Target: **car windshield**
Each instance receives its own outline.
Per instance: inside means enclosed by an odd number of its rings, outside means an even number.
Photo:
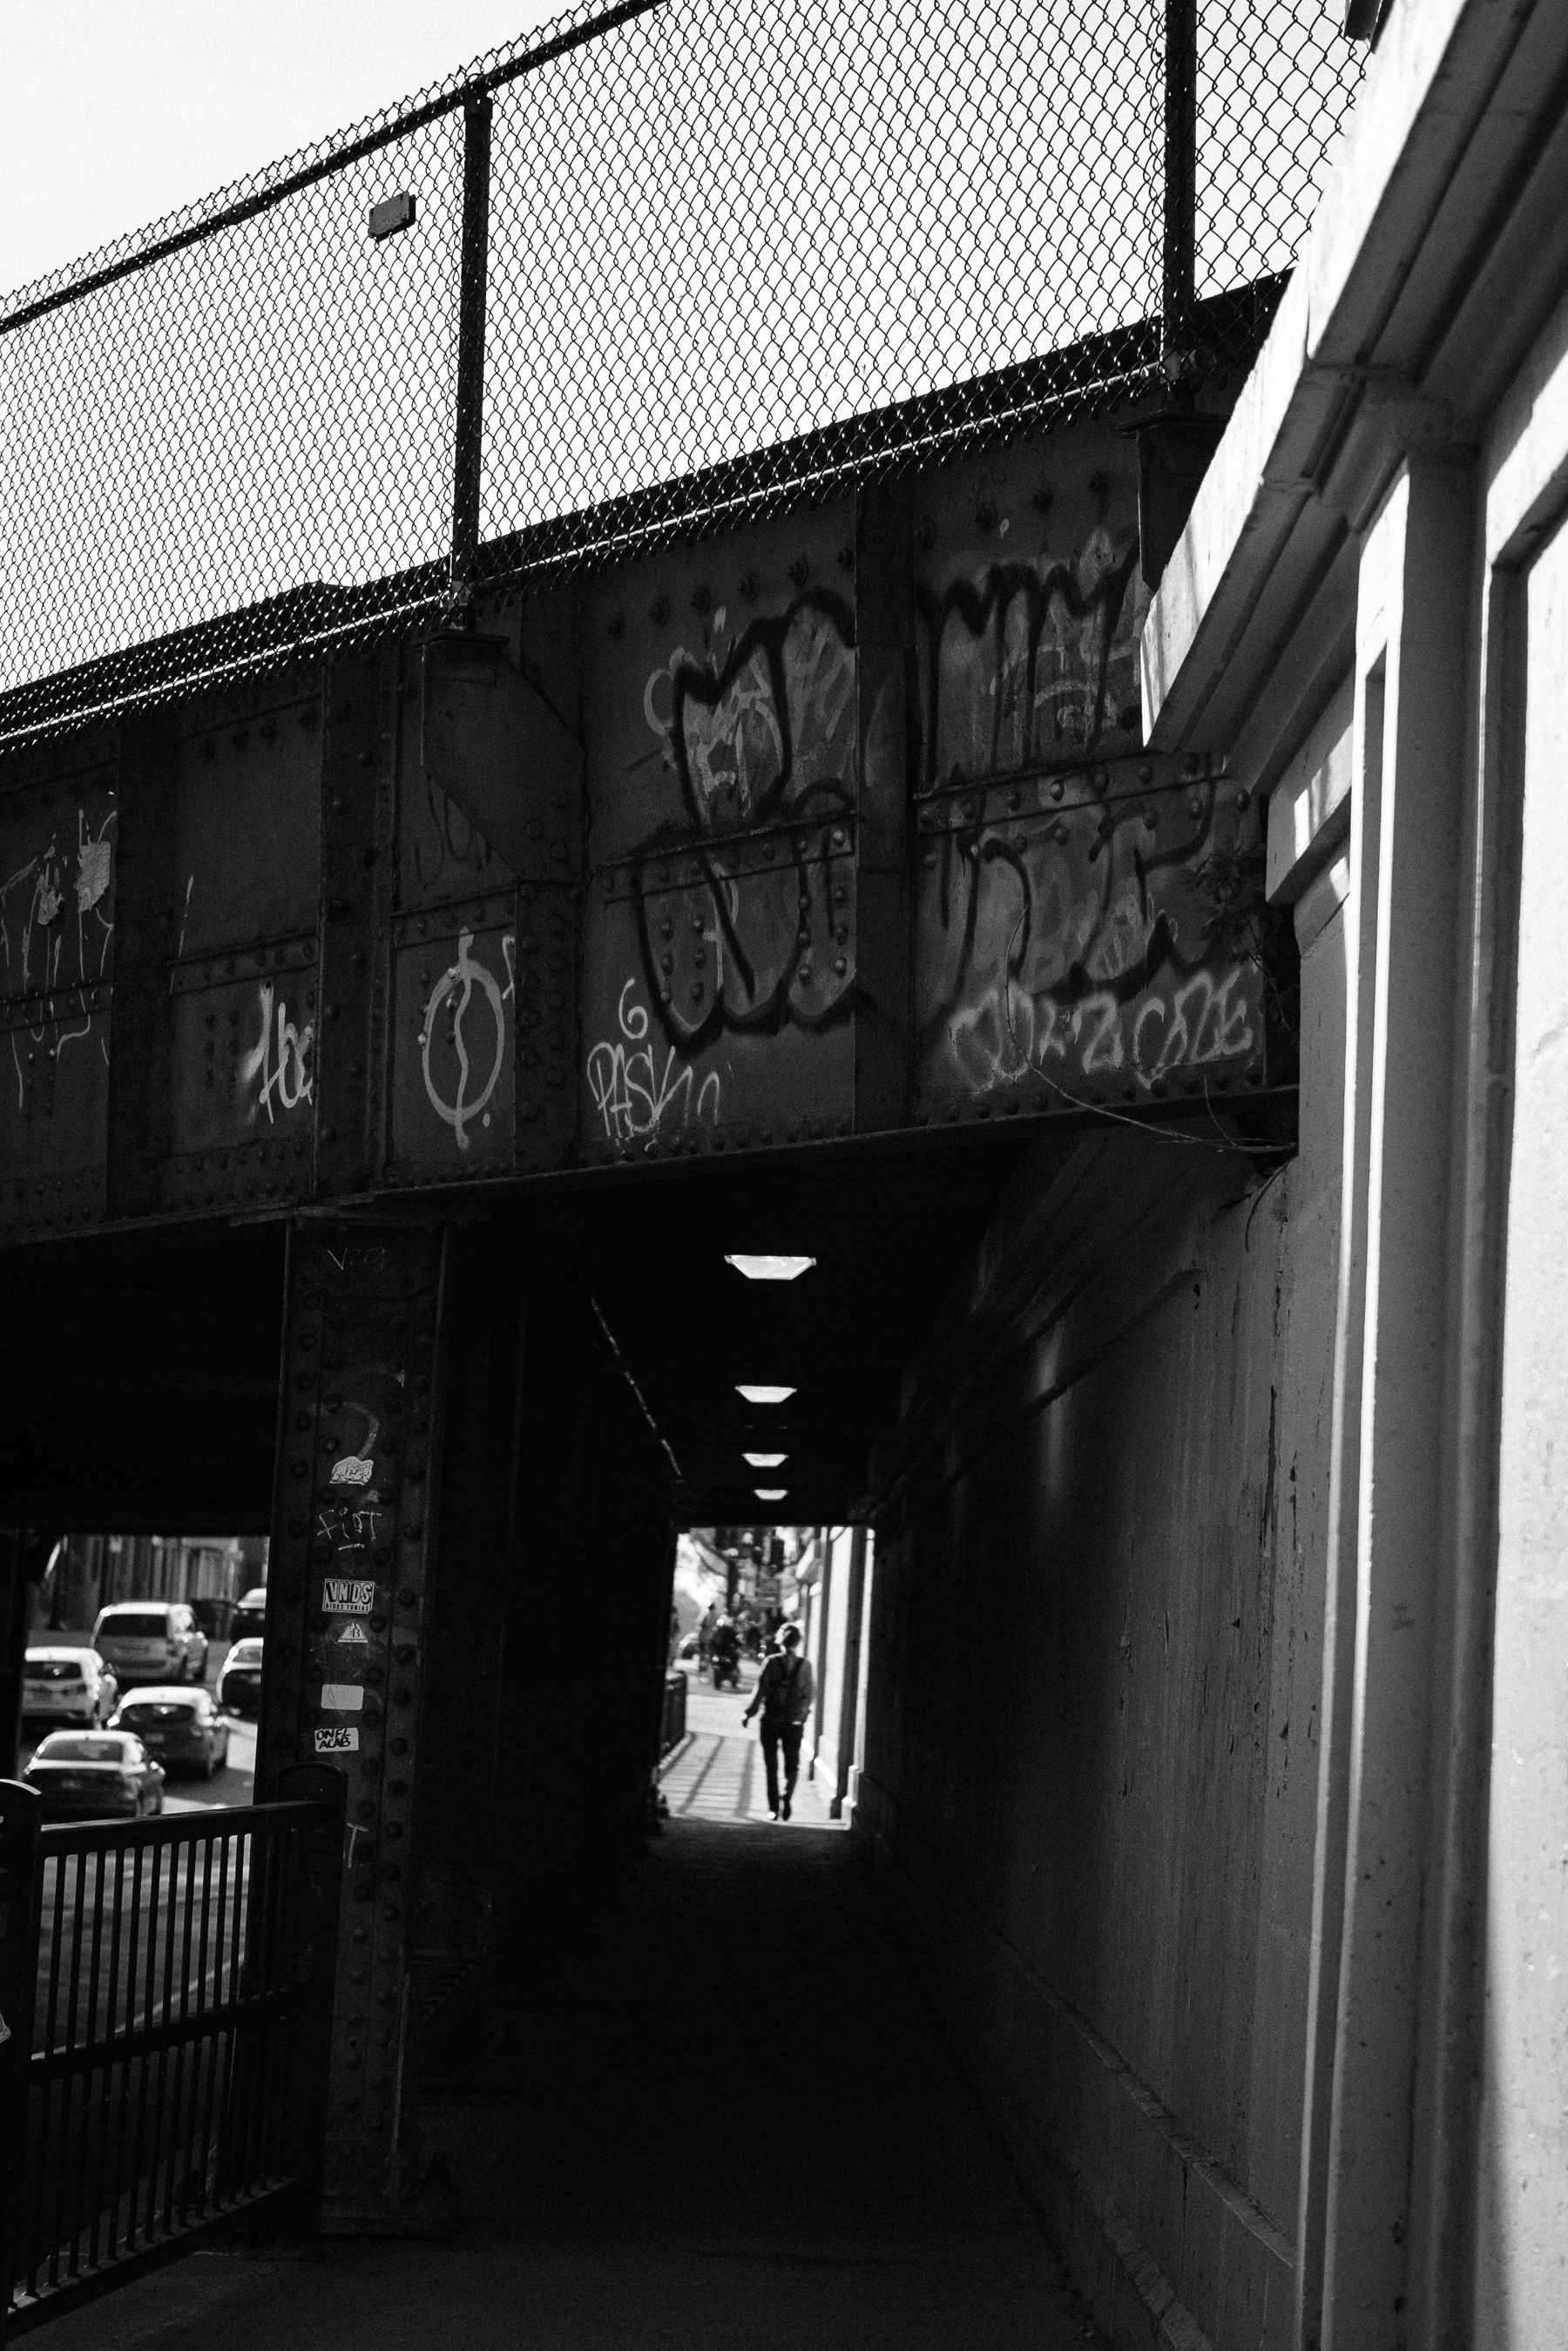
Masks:
[[[125,1761],[128,1746],[126,1740],[106,1735],[73,1735],[56,1733],[46,1739],[37,1751],[36,1761],[110,1764],[119,1766]]]
[[[263,1645],[260,1637],[241,1639],[235,1643],[231,1650],[228,1662],[232,1666],[250,1666],[260,1665]]]
[[[169,1627],[167,1616],[160,1613],[144,1612],[141,1613],[132,1612],[111,1616],[104,1620],[99,1628],[99,1637],[155,1638],[166,1638]]]
[[[172,1695],[154,1700],[143,1698],[122,1705],[120,1717],[125,1723],[138,1727],[182,1717],[189,1717],[200,1710],[200,1696],[188,1698]]]
[[[83,1669],[80,1661],[41,1657],[29,1654],[26,1660],[26,1677],[30,1679],[57,1682],[78,1681],[83,1678]]]

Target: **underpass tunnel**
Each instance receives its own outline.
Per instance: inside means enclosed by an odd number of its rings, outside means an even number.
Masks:
[[[645,1888],[656,1889],[664,1961],[702,1982],[718,1905],[756,1969],[790,1870],[743,1844],[771,1834],[746,1673],[738,1694],[687,1676],[683,1736],[664,1739],[677,1543],[693,1529],[796,1530],[804,1648],[818,1676],[790,1838],[876,1877],[946,2033],[1061,2242],[1074,2228],[1073,2161],[1120,2126],[1097,2106],[1096,2032],[1225,2138],[1228,2166],[1285,2203],[1297,2016],[1309,1776],[1292,1768],[1292,1660],[1312,1654],[1314,1594],[1275,1581],[1281,1507],[1322,1331],[1285,1360],[1304,1274],[1333,1244],[1327,1144],[1287,1165],[1277,1151],[1099,1123],[681,1166],[443,1213],[438,1203],[13,1253],[18,1343],[7,1361],[7,1518],[30,1526],[269,1529],[271,1544],[256,1794],[268,1799],[291,1764],[320,1757],[346,1777],[348,1830],[328,2117],[326,2214],[334,2229],[417,2233],[451,2219],[441,2117],[497,2089],[526,2105],[558,2076],[581,1984],[630,1964]],[[1008,1989],[1023,1954],[1071,1989],[1071,2012]],[[823,1861],[821,1932],[862,1898]],[[451,2166],[464,2197],[486,2160],[472,2139]]]

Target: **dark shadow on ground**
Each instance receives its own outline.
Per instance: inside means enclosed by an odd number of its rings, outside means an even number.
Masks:
[[[624,1902],[584,1932],[552,2003],[521,2019],[522,2095],[436,2107],[427,2115],[427,2148],[444,2158],[463,2196],[457,2234],[442,2244],[335,2244],[323,2260],[218,2253],[195,2257],[51,2328],[51,2351],[312,2351],[495,2350],[663,2351],[1065,2351],[1095,2339],[964,2083],[936,2040],[923,1996],[881,1917],[852,1838],[827,1830],[674,1823],[631,1879]]]

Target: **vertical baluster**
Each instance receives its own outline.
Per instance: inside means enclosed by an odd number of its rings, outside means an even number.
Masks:
[[[116,2105],[115,2082],[119,2074],[119,2102],[122,2106],[126,2090],[127,2070],[123,2054],[117,2060],[112,2053],[120,2030],[120,1961],[126,1847],[120,1843],[115,1848],[110,1950],[102,2033],[105,2052],[102,2110],[99,2119],[97,2168],[90,2200],[91,2217],[88,2260],[90,2268],[98,2264],[106,2187],[110,2179],[109,2151]]]
[[[172,2234],[175,2225],[175,2199],[177,2189],[182,2201],[182,2226],[189,2220],[189,2177],[192,2151],[187,2105],[193,2091],[186,2056],[188,2043],[183,2029],[173,2064],[173,2098],[170,2168],[164,2200],[164,2231]],[[183,1843],[183,1883],[180,1954],[180,2022],[183,2029],[188,2024],[192,2011],[192,1959],[196,1879],[195,1831]]]
[[[233,1832],[225,1830],[219,1847],[219,1881],[216,1903],[214,1986],[218,2004],[225,2012],[221,2038],[214,2050],[215,2062],[209,2098],[216,2104],[218,2140],[214,2198],[220,2207],[227,2199],[229,2185],[229,2135],[234,2057],[234,2028],[232,2016],[233,1970],[227,1953],[231,1940],[228,1923],[235,1900],[231,1881],[230,1859],[234,1840]]]
[[[154,2060],[151,2039],[154,2022],[162,1886],[162,1849],[153,1831],[148,1833],[146,1849],[148,1866],[145,1871],[146,1911],[142,1933],[143,1962],[141,1977],[137,1988],[138,2006],[135,2028],[140,2049],[140,2061],[135,2124],[126,2185],[128,2196],[126,2251],[136,2250],[141,2234],[141,2181],[150,2084]]]
[[[208,2209],[208,2176],[212,2155],[211,2137],[212,2084],[217,2069],[217,2036],[214,2031],[204,2032],[200,2045],[201,2058],[193,2089],[193,2138],[200,2161],[199,2218],[204,2218]],[[198,2011],[204,2020],[210,2019],[215,2003],[214,1988],[207,1981],[214,1835],[209,1831],[203,1839],[203,1866],[197,1961]],[[189,2223],[190,2210],[188,2194],[184,2217]]]
[[[87,2196],[91,2136],[102,2126],[102,2103],[92,2095],[101,2039],[99,2008],[104,1917],[103,1903],[106,1854],[101,1846],[81,1859],[84,1876],[90,1858],[92,1886],[86,1991],[82,2006],[79,2044],[88,2061],[79,2073],[81,2116],[78,2137],[75,2190],[71,2199],[68,2271],[72,2277],[78,2275],[89,2220]]]
[[[145,2231],[150,2242],[157,2234],[159,2171],[162,2165],[172,2162],[172,2149],[165,2147],[165,2118],[168,2106],[172,2053],[166,2034],[173,2020],[173,2004],[176,1994],[175,1966],[179,1876],[178,1861],[180,1846],[177,1838],[170,1836],[164,1845],[168,1873],[162,1887],[162,1958],[158,2024],[160,2042],[157,2081],[154,2094],[152,2157],[147,2168],[145,2202]]]
[[[29,2208],[27,2291],[37,2292],[39,2268],[47,2257],[46,2201],[49,2179],[56,2098],[56,2078],[53,2067],[60,2024],[60,1979],[66,1928],[67,1858],[57,1851],[52,1856],[53,1881],[49,1904],[50,1946],[42,2045],[47,2060],[41,2090],[36,2171]]]
[[[130,1927],[121,2023],[124,2044],[120,2105],[113,2177],[114,2199],[106,2256],[112,2260],[120,2249],[122,2224],[128,2249],[131,2215],[126,2211],[127,2158],[132,2099],[141,2094],[145,2058],[138,2060],[135,2043],[141,1958],[145,1846],[139,1835],[133,1848]]]

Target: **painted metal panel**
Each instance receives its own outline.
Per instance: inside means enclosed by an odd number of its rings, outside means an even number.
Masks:
[[[189,1206],[215,1199],[257,1201],[308,1193],[318,1032],[317,942],[314,934],[264,950],[176,966],[170,974],[169,1155],[163,1170],[162,1196],[168,1206]]]
[[[669,552],[604,582],[590,608],[584,653],[591,863],[597,869],[786,823],[846,817],[855,805],[857,761],[853,507],[844,501],[774,525]]]
[[[1136,455],[1124,434],[1086,425],[1054,442],[1029,444],[930,476],[914,493],[919,727],[918,791],[927,792],[1005,773],[1123,755],[1142,741],[1137,645],[1148,598],[1138,569]]]
[[[100,733],[56,760],[50,774],[41,759],[29,763],[37,779],[0,797],[0,1228],[39,1232],[100,1215],[103,1202],[117,863],[118,801],[112,738]]]
[[[788,1140],[851,1131],[854,1109],[855,884],[853,827],[845,821],[709,848],[685,857],[647,860],[602,875],[587,909],[582,984],[583,1048],[581,1123],[584,1155],[598,1159]]]
[[[314,926],[318,901],[321,710],[319,682],[312,680],[306,690],[283,696],[252,688],[198,706],[197,721],[169,734],[166,755],[172,762],[173,837],[166,847],[176,891],[172,950],[181,958],[297,935]]]
[[[1203,768],[1179,774],[1172,762],[1144,758],[1064,775],[1036,775],[922,804],[916,895],[916,1119],[956,1118],[1109,1102],[1141,1108],[1166,1095],[1260,1084],[1265,1076],[1265,977],[1260,958],[1263,849],[1259,807],[1250,791]]]
[[[509,893],[397,920],[393,929],[390,1179],[400,1183],[509,1172],[513,1163],[516,1120],[517,924],[514,895]]]

